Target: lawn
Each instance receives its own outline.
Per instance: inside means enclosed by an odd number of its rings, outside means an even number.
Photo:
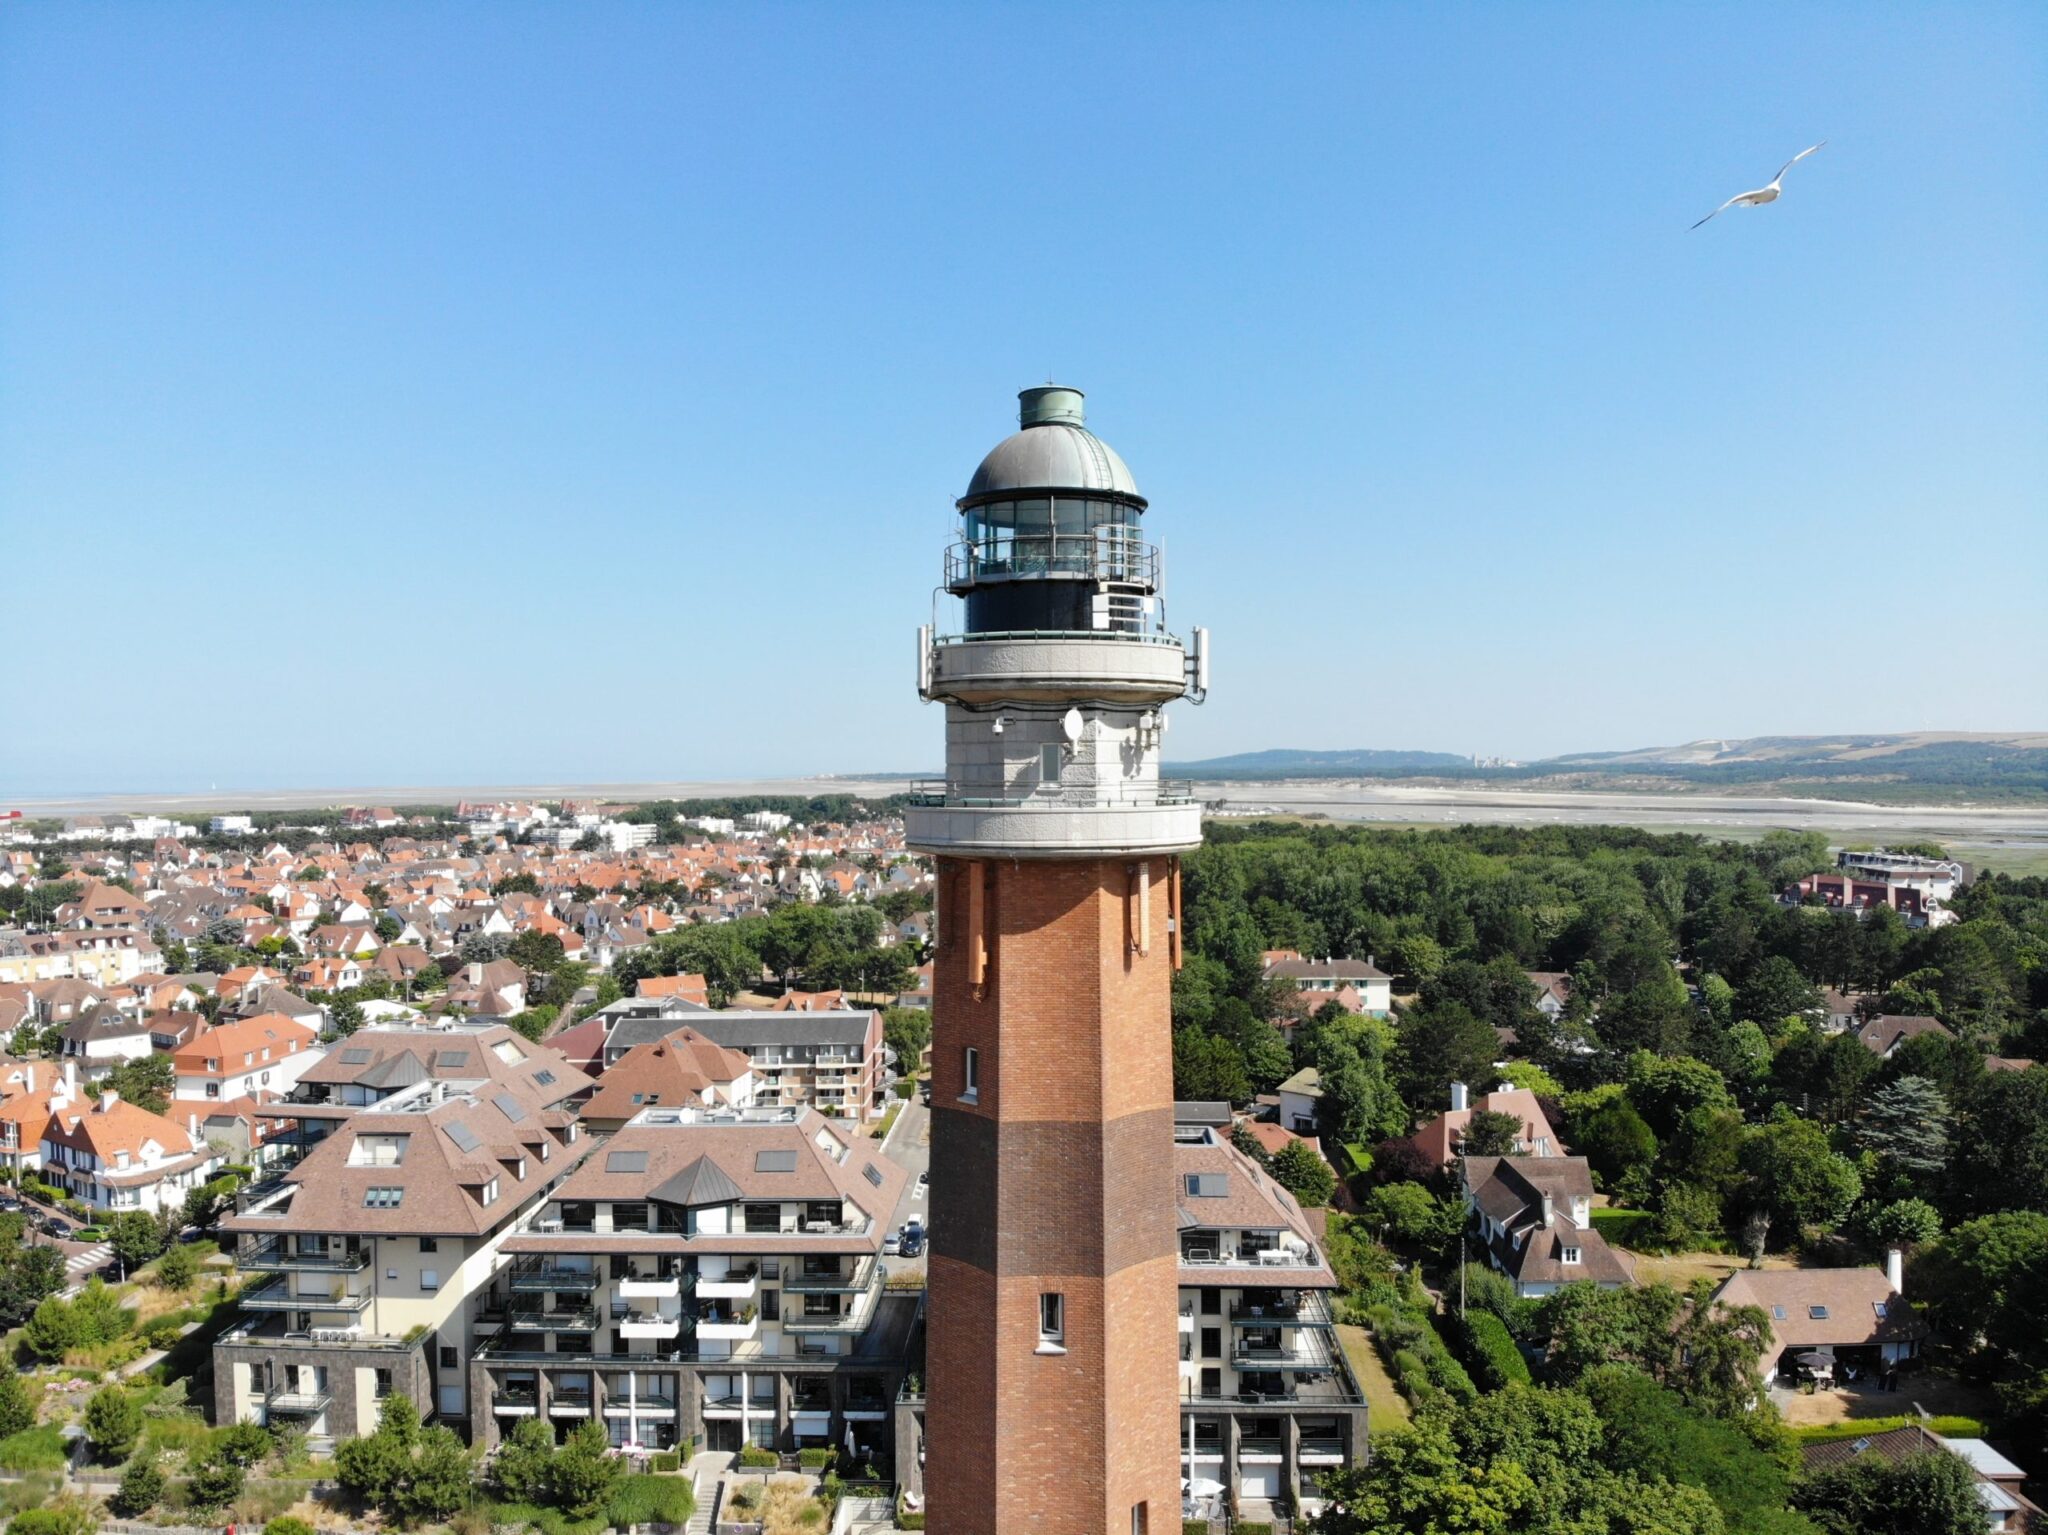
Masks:
[[[1369,1434],[1378,1435],[1407,1426],[1412,1416],[1409,1404],[1399,1391],[1363,1328],[1351,1325],[1340,1325],[1335,1329],[1367,1401]]]

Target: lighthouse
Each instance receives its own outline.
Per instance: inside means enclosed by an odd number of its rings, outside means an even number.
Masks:
[[[955,1535],[1026,1529],[1045,1535],[1158,1535],[1180,1521],[1176,1209],[1169,993],[1182,939],[1179,856],[1201,842],[1200,807],[1187,786],[1160,778],[1166,704],[1207,692],[1207,636],[1196,628],[1186,645],[1166,627],[1161,546],[1146,534],[1147,503],[1120,456],[1086,428],[1081,390],[1049,385],[1020,393],[1020,427],[986,455],[957,504],[958,534],[945,553],[943,591],[959,601],[957,632],[918,632],[918,690],[946,711],[945,778],[914,785],[906,815],[909,847],[936,859],[938,948],[935,954],[925,1484],[931,1528]]]

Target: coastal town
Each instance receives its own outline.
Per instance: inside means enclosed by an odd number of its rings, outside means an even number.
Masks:
[[[166,1375],[212,1447],[241,1424],[266,1436],[229,1502],[291,1491],[285,1461],[317,1465],[376,1435],[394,1399],[495,1467],[588,1444],[636,1485],[677,1485],[723,1529],[772,1496],[827,1508],[850,1529],[918,1528],[936,1422],[925,1401],[933,967],[943,944],[931,860],[908,851],[898,802],[702,806],[507,802],[208,817],[87,816],[11,824],[0,836],[0,1126],[9,1309],[45,1419],[80,1412],[64,1475],[136,1511],[154,1483],[227,1485],[204,1450],[181,1462],[151,1415],[118,1476],[88,1410],[105,1395],[158,1399]],[[1373,1438],[1531,1377],[1591,1368],[1571,1355],[1595,1311],[1640,1308],[1741,1343],[1712,1386],[1652,1371],[1680,1401],[1730,1392],[1784,1423],[1816,1479],[1942,1453],[1999,1530],[2031,1528],[2024,1436],[1990,1442],[1982,1360],[2033,1348],[2016,1314],[1935,1289],[2038,1227],[2041,1213],[1949,1213],[1930,1168],[1960,1151],[1945,1126],[2048,1075],[1917,968],[1886,982],[1853,957],[1839,976],[1760,961],[1740,989],[1682,959],[1681,1011],[1762,1051],[1734,1074],[1668,1048],[1622,1050],[1637,995],[1587,966],[1528,971],[1461,960],[1408,933],[1352,958],[1307,932],[1259,952],[1238,1000],[1198,896],[1175,1002],[1174,1168],[1184,1517],[1220,1530],[1309,1520],[1369,1471]],[[1917,946],[1974,925],[1989,882],[1955,859],[1846,850],[1770,891],[1769,918]],[[87,1340],[57,1318],[104,1290],[134,1305],[132,1330]],[[1745,1140],[1723,1178],[1759,1177],[1756,1196],[1700,1208],[1715,1137]],[[86,1397],[57,1390],[103,1362],[108,1382]],[[1755,1229],[1782,1201],[1796,1231]],[[1790,1093],[1799,1117],[1750,1116]]]

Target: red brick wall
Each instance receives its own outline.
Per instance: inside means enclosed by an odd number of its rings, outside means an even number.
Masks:
[[[990,963],[978,998],[969,977],[966,882],[981,866],[942,858],[939,873],[941,949],[935,966],[934,1123],[926,1480],[932,1528],[952,1533],[1028,1528],[1051,1535],[1128,1535],[1131,1505],[1149,1500],[1152,1529],[1168,1529],[1178,1510],[1175,1225],[1171,1156],[1170,976],[1164,858],[1152,859],[1149,954],[1133,955],[1126,944],[1128,860],[995,862],[987,903]],[[1065,1354],[1039,1354],[1038,1299],[1047,1290],[1065,1296]],[[971,1044],[981,1050],[979,1103],[961,1104],[961,1050]]]

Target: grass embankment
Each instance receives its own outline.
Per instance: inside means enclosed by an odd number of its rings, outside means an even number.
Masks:
[[[1369,1434],[1378,1435],[1408,1426],[1413,1416],[1410,1406],[1398,1389],[1364,1329],[1354,1325],[1340,1324],[1335,1330],[1367,1401]]]

